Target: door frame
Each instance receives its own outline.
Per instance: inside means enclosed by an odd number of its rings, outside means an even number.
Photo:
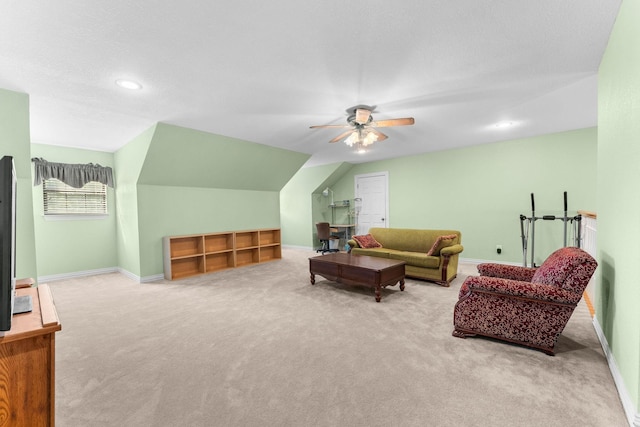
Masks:
[[[375,172],[371,173],[361,174],[354,175],[354,199],[359,197],[359,191],[358,187],[359,179],[363,178],[367,178],[377,176],[383,176],[385,200],[385,228],[390,228],[389,205],[389,171],[382,171],[380,172]],[[356,231],[357,229],[357,223],[356,225]]]

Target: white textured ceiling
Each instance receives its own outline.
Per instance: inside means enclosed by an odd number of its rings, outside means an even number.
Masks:
[[[79,1],[5,0],[0,3],[0,88],[24,92],[30,95],[31,134],[32,142],[114,152],[152,125],[159,121],[311,154],[308,166],[344,161],[356,163],[593,126],[597,124],[597,71],[621,0],[349,0],[287,0],[181,1],[143,0]],[[377,105],[374,119],[414,116],[416,125],[383,129],[390,139],[375,144],[367,154],[359,155],[342,143],[328,144],[340,129],[309,129],[309,125],[346,123],[346,108],[359,104]],[[127,91],[113,84],[117,78],[137,79],[144,87],[139,91]],[[503,119],[520,125],[501,131],[490,127]]]

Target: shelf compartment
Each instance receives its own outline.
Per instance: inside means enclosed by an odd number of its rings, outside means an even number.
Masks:
[[[204,273],[204,256],[194,256],[192,257],[188,257],[176,259],[171,260],[171,273],[172,279],[177,279]]]
[[[233,233],[222,233],[218,234],[210,234],[204,236],[204,249],[205,253],[213,253],[233,250]]]
[[[237,267],[245,265],[254,264],[259,262],[259,248],[253,248],[249,249],[236,249],[236,265]]]
[[[170,239],[170,257],[175,258],[203,254],[203,238],[201,234],[196,236],[175,237]]]
[[[234,267],[234,259],[232,251],[211,254],[205,255],[205,269],[207,273],[221,270]]]
[[[259,242],[260,246],[276,244],[280,244],[280,230],[259,230]]]
[[[249,231],[245,232],[235,232],[235,248],[238,249],[251,248],[258,247],[259,243],[259,235],[258,231]]]
[[[260,247],[260,262],[270,261],[281,258],[281,247],[279,244],[275,244],[271,246]]]

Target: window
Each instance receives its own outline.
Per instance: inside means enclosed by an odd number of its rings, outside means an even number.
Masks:
[[[43,189],[44,215],[107,215],[107,198],[106,185],[98,182],[92,181],[86,184],[81,188],[74,188],[54,178],[43,180]]]

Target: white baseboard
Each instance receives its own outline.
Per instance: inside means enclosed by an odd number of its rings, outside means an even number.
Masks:
[[[629,423],[630,427],[640,427],[640,413],[638,413],[627,390],[622,377],[618,368],[614,357],[609,346],[603,330],[599,324],[597,317],[593,317],[593,325],[606,357],[610,371],[614,380],[626,416]]]
[[[91,276],[103,274],[113,273],[119,270],[115,267],[111,267],[109,268],[98,269],[67,273],[59,274],[43,276],[38,276],[38,283],[42,283],[69,279],[81,277]]]
[[[111,268],[106,268],[59,274],[43,276],[38,276],[38,283],[42,283],[58,281],[71,279],[81,277],[91,276],[118,272],[139,283],[155,282],[156,281],[164,280],[164,275],[160,274],[142,277],[134,274],[124,269],[117,267],[109,267]]]
[[[280,247],[285,248],[295,249],[310,250],[315,250],[311,247],[306,246],[290,245],[284,245],[284,244]]]
[[[157,275],[145,276],[140,278],[140,283],[145,283],[161,281],[165,279],[164,274],[155,274]]]
[[[121,268],[117,268],[117,271],[131,279],[139,283],[144,283],[153,282],[157,281],[164,280],[164,274],[159,274],[148,276],[142,277]]]
[[[117,269],[118,272],[135,281],[136,282],[141,283],[141,279],[140,276],[134,274],[126,270],[119,267]]]

